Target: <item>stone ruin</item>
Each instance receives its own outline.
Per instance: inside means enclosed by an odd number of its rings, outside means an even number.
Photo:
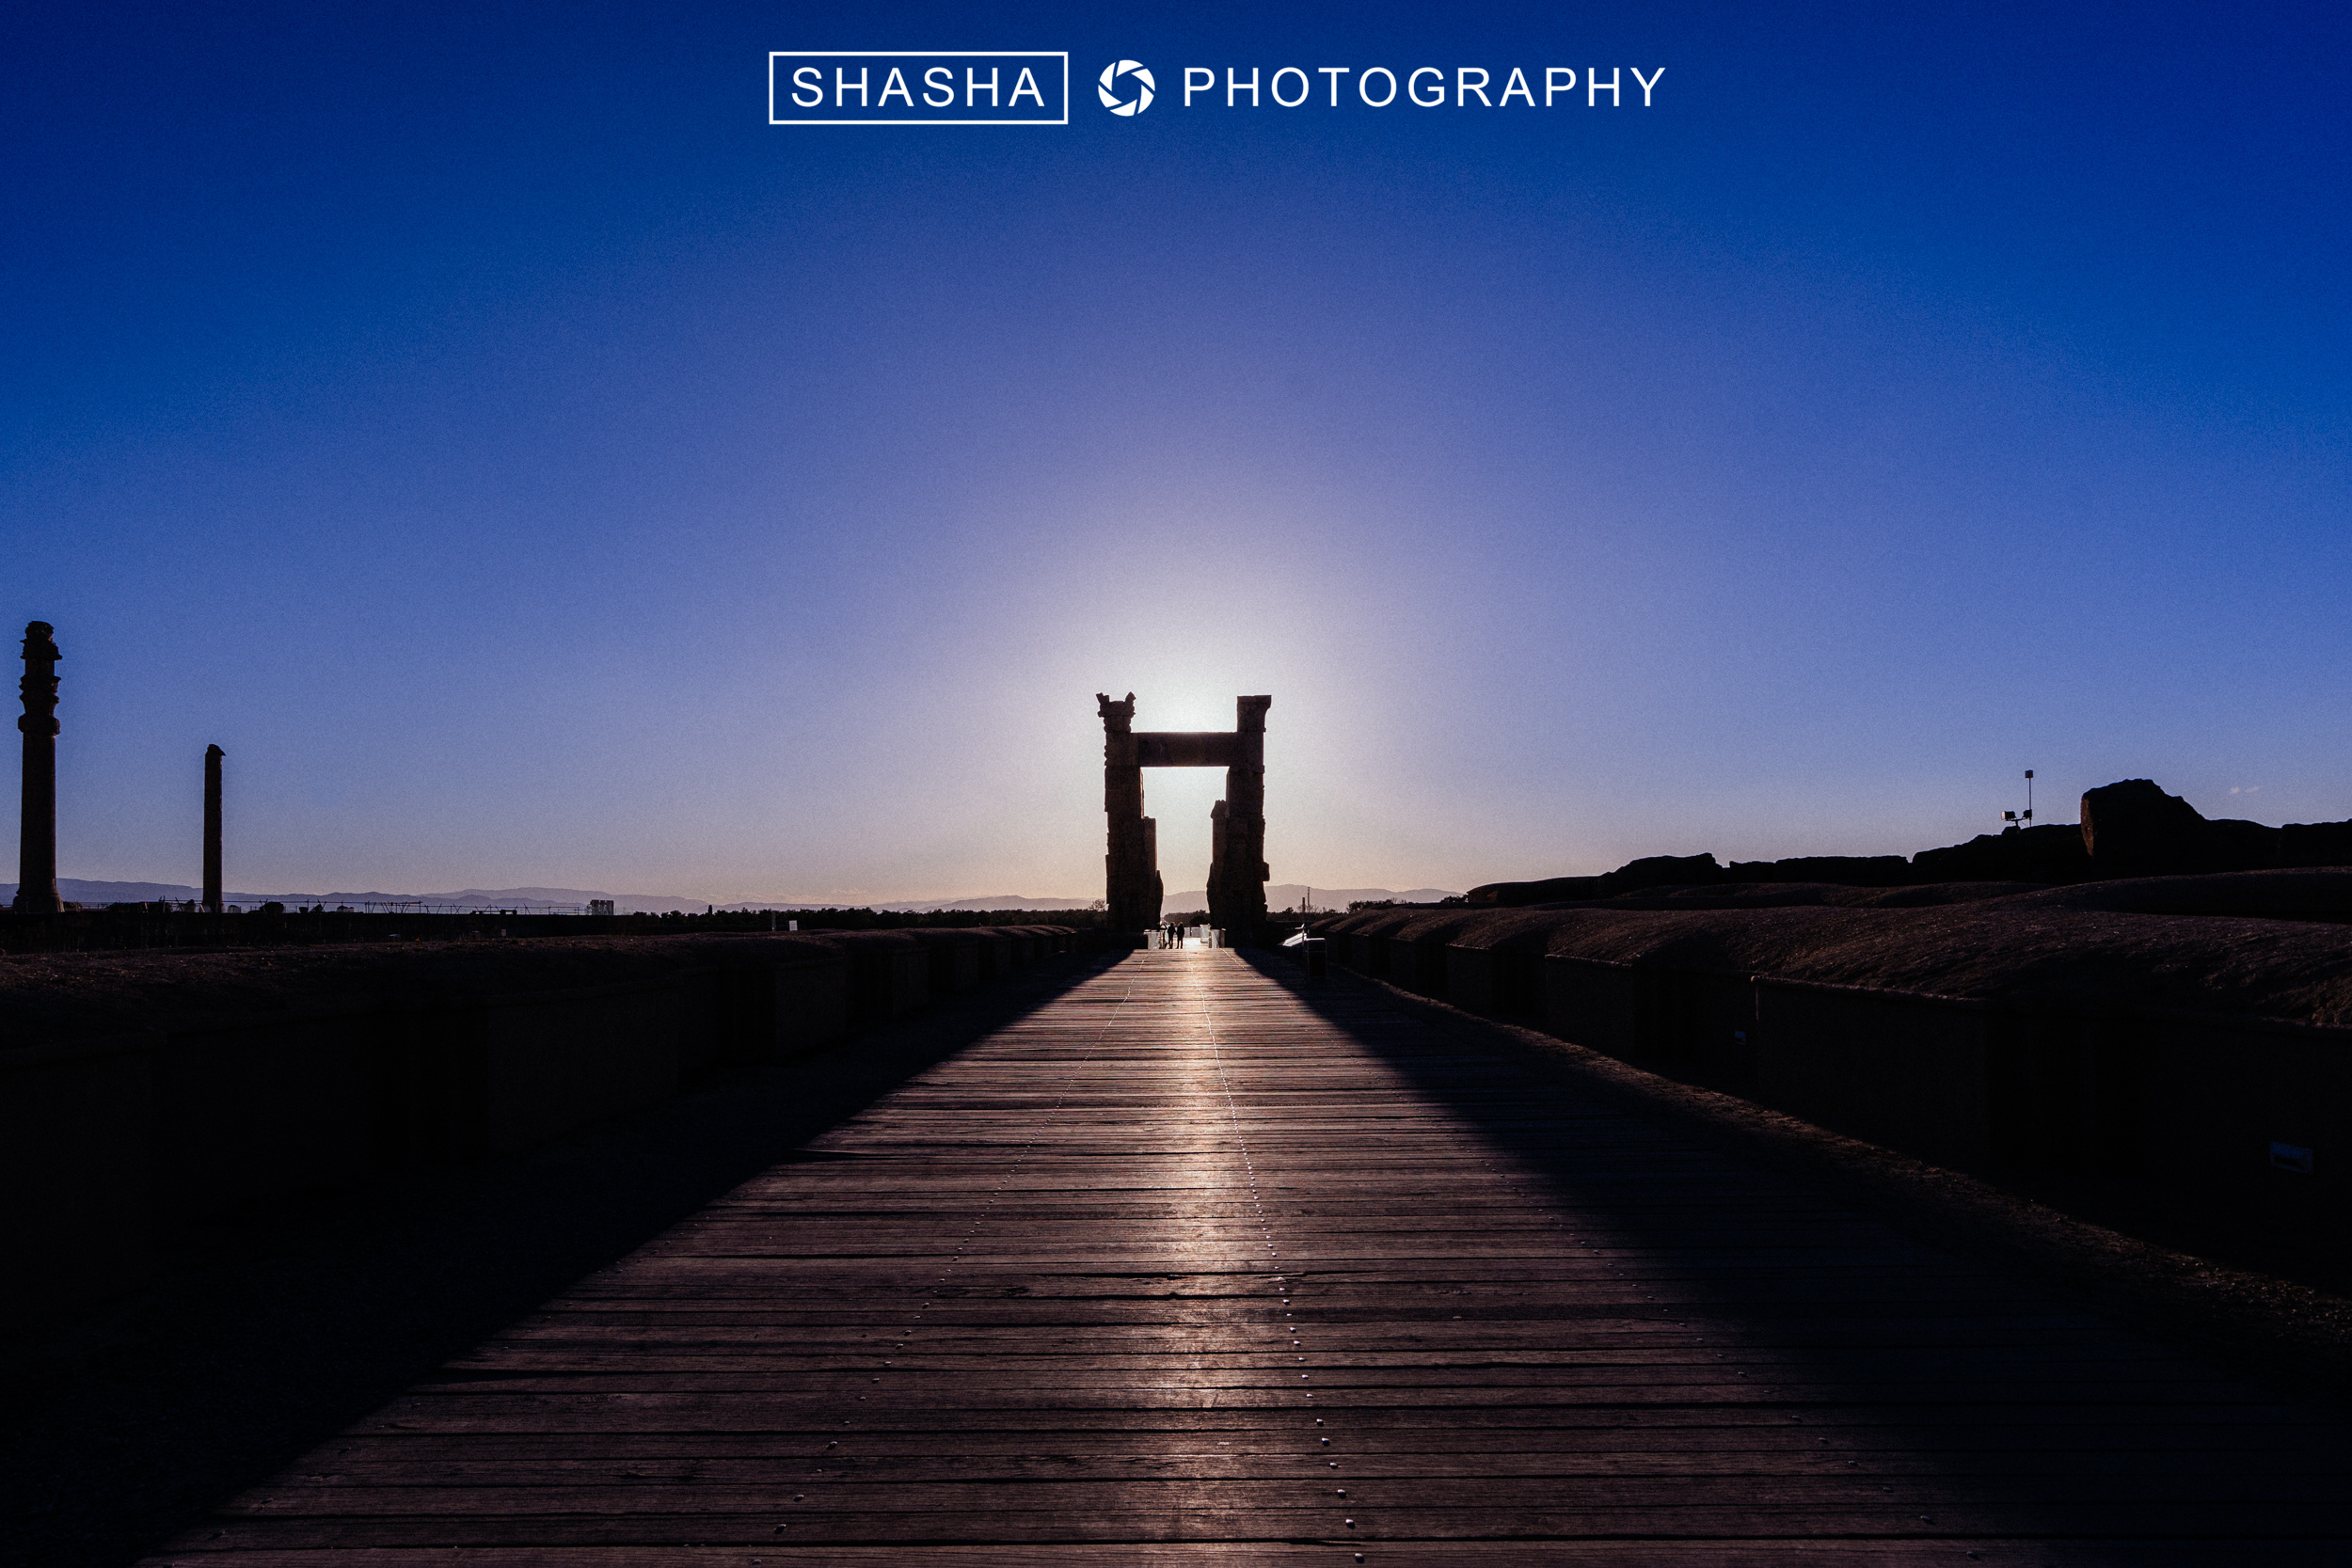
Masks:
[[[54,640],[54,626],[36,620],[27,624],[23,643],[24,673],[19,686],[24,713],[16,721],[23,736],[20,810],[19,887],[12,907],[24,913],[56,913],[65,908],[57,888],[56,857],[56,752],[60,725],[56,717],[59,684],[55,666],[62,656]]]
[[[1266,915],[1263,800],[1263,732],[1271,695],[1239,696],[1236,730],[1230,732],[1134,732],[1135,694],[1117,701],[1098,692],[1098,712],[1104,725],[1104,807],[1108,820],[1106,925],[1112,931],[1141,932],[1159,924],[1164,889],[1156,862],[1156,822],[1144,814],[1142,768],[1157,767],[1222,767],[1227,769],[1226,794],[1212,812],[1213,854],[1208,884],[1211,926],[1244,934],[1262,925]]]
[[[10,909],[19,914],[52,914],[81,907],[65,903],[59,894],[56,872],[57,801],[56,790],[56,742],[62,727],[56,717],[60,683],[55,668],[61,657],[52,624],[35,621],[27,623],[21,650],[24,670],[19,688],[24,713],[16,721],[23,737],[20,792],[19,886]],[[205,754],[201,907],[210,913],[222,912],[221,870],[221,748],[213,744]]]

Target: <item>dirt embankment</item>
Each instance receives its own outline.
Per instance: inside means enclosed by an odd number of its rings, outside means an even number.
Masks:
[[[2051,888],[2011,883],[1943,884],[1892,889],[1772,883],[1647,890],[1619,898],[1502,910],[1470,907],[1371,911],[1323,923],[1319,929],[1645,965],[1752,974],[2026,1005],[2151,1006],[2352,1026],[2352,870],[2289,870],[2150,879]]]

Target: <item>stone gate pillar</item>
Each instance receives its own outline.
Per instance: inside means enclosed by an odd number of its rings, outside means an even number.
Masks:
[[[62,656],[53,641],[54,626],[36,621],[27,624],[23,645],[24,672],[20,687],[24,711],[16,723],[23,735],[19,875],[19,889],[12,907],[23,912],[58,912],[64,907],[56,885],[56,738],[61,728],[55,716],[59,688],[54,666]]]
[[[1155,822],[1143,815],[1142,770],[1133,729],[1135,700],[1133,692],[1119,702],[1098,692],[1098,712],[1104,724],[1104,809],[1107,816],[1106,925],[1110,930],[1127,933],[1145,931],[1158,923],[1163,890],[1156,865]]]
[[[1233,901],[1231,893],[1232,857],[1231,850],[1231,808],[1229,800],[1219,800],[1212,805],[1211,836],[1211,858],[1207,892],[1210,924],[1213,927],[1232,930],[1229,917],[1232,912]]]
[[[1245,938],[1263,924],[1266,915],[1265,886],[1271,872],[1264,859],[1263,773],[1263,736],[1271,695],[1238,696],[1234,749],[1228,768],[1225,802],[1213,822],[1214,847],[1210,893],[1212,924]]]

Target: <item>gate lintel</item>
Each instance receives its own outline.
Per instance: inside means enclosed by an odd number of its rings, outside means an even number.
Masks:
[[[1136,745],[1136,765],[1143,767],[1237,767],[1241,737],[1236,732],[1136,732],[1133,737]]]

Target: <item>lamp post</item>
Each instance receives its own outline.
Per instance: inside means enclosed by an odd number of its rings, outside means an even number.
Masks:
[[[2026,805],[2023,813],[2006,811],[2001,815],[2004,821],[2019,827],[2030,825],[2033,819],[2032,800],[2032,782],[2034,778],[2034,770],[2026,769],[2024,774],[2026,791]]]

